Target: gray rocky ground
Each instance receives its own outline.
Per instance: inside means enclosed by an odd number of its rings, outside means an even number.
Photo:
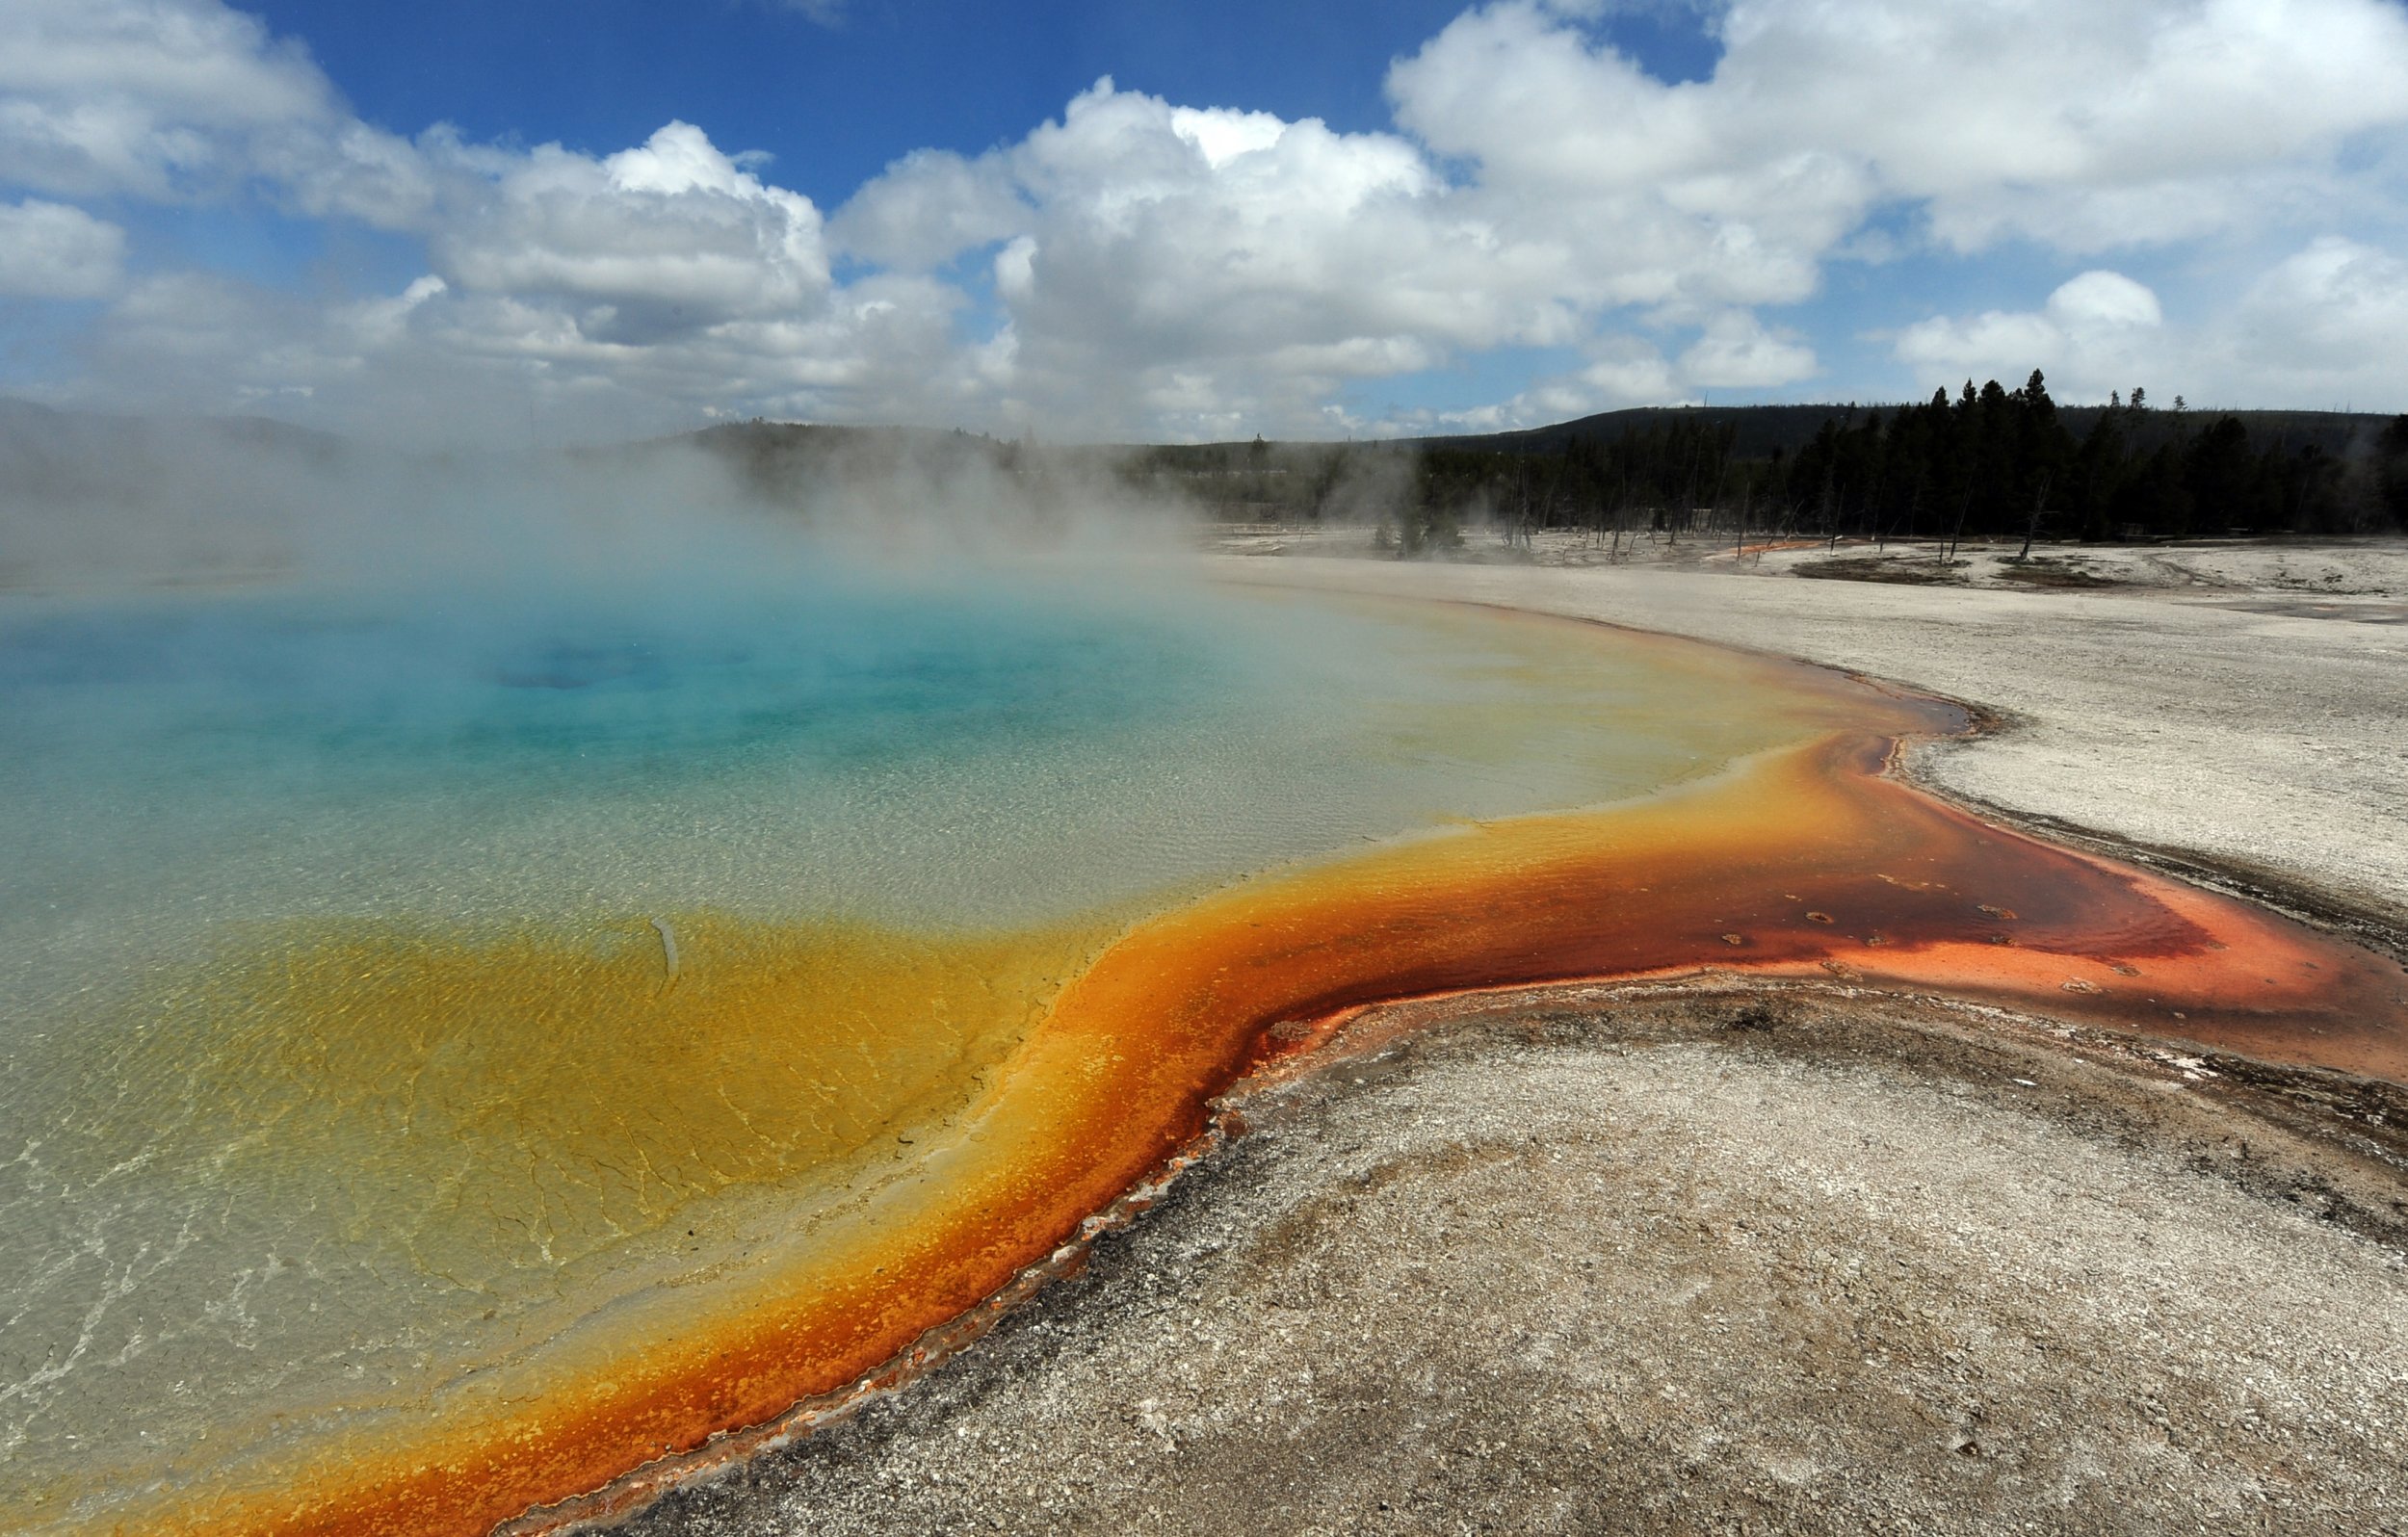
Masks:
[[[1575,991],[1487,1006],[1375,1015],[1317,1072],[1255,1089],[1234,1107],[1245,1131],[988,1336],[905,1389],[648,1509],[631,1526],[653,1536],[979,1531],[1357,1532],[2408,1532],[2408,1094],[2168,1051],[1942,1003],[1809,988],[1713,993]],[[2249,609],[2274,589],[2036,591],[1770,579],[1658,568],[1436,567],[1290,560],[1247,561],[1235,575],[1521,604],[1797,654],[2003,708],[2009,729],[1916,766],[1950,792],[2268,877],[2306,905],[2357,911],[2379,937],[2408,914],[2402,626]]]

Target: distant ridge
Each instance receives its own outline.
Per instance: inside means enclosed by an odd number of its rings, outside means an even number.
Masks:
[[[1510,431],[1352,440],[1352,448],[1440,449],[1481,453],[1552,454],[1572,443],[1602,444],[1677,424],[1732,428],[1731,455],[1748,459],[1792,453],[1813,441],[1827,421],[1845,427],[1877,411],[1885,417],[1921,401],[1632,407]],[[223,444],[262,447],[301,457],[331,458],[355,445],[340,434],[263,416],[140,415],[67,409],[0,395],[0,464],[36,459],[111,441],[136,453],[195,436]],[[786,466],[829,457],[931,456],[941,459],[1002,456],[1036,446],[1036,440],[1000,438],[960,429],[759,421],[725,423],[622,443],[567,447],[573,456],[690,444],[730,457]],[[2372,441],[2395,418],[2383,413],[2283,409],[2156,406],[2144,416],[2125,416],[2126,430],[2142,448],[2229,417],[2238,420],[2254,443],[2316,448],[2337,456]],[[1251,439],[1198,444],[1046,443],[1046,452],[1105,455],[1154,453],[1212,461],[1251,446]],[[2058,419],[2078,437],[2087,434],[2107,406],[2058,404]],[[1287,448],[1339,447],[1337,442],[1274,439],[1272,445]]]
[[[145,447],[167,440],[197,435],[234,444],[267,447],[295,455],[331,456],[348,447],[348,440],[336,434],[263,416],[155,415],[120,414],[61,408],[16,398],[0,396],[0,445],[12,454],[39,450],[46,442],[54,451],[112,439],[126,447]]]
[[[1766,457],[1778,449],[1788,455],[1812,442],[1826,421],[1846,425],[1875,411],[1886,416],[1920,402],[1634,407],[1531,429],[1488,434],[1434,435],[1409,440],[1417,446],[1498,453],[1555,453],[1574,442],[1607,443],[1676,422],[1734,429],[1731,454],[1743,458]],[[2377,436],[2393,418],[2375,413],[2268,409],[2189,408],[2180,412],[2159,405],[2139,419],[2128,418],[2137,445],[2153,448],[2159,438],[2204,428],[2228,416],[2238,420],[2256,444],[2279,441],[2293,449],[2312,445],[2336,456]],[[2107,406],[2058,404],[2058,418],[2076,437],[2085,436]]]

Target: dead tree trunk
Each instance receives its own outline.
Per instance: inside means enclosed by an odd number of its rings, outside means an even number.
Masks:
[[[2019,565],[2028,560],[2051,480],[2050,474],[2044,472],[2040,478],[2023,543],[2017,559]]]

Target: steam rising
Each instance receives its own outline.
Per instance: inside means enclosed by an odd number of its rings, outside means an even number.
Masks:
[[[1241,877],[1447,824],[1646,795],[1798,735],[1789,705],[1699,711],[1726,664],[1666,666],[1590,636],[1600,664],[1565,666],[1557,634],[1464,614],[1311,604],[1156,579],[1191,506],[1231,517],[1289,500],[1329,512],[1389,495],[1409,456],[1261,445],[1173,451],[1065,449],[958,434],[749,426],[627,447],[545,455],[417,456],[264,425],[115,421],[8,414],[7,590],[0,601],[0,1146],[25,1150],[0,1181],[0,1287],[12,1308],[0,1368],[0,1506],[63,1490],[106,1525],[133,1499],[292,1444],[330,1462],[450,1420],[449,1387],[496,1363],[636,1359],[659,1334],[627,1318],[762,1284],[774,1244],[807,1246],[838,1195],[945,1133],[1073,971],[1129,925]]]
[[[365,445],[265,420],[112,418],[0,404],[0,592],[69,593],[164,587],[311,585],[540,589],[584,582],[626,583],[722,569],[749,576],[836,560],[896,565],[1160,554],[1175,543],[1189,515],[1184,496],[1130,483],[1123,456],[1104,451],[1047,450],[955,432],[749,426],[618,447],[513,454],[413,452]]]

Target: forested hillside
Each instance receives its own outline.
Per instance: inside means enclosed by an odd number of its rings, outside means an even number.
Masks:
[[[1384,477],[1405,482],[1392,506],[1404,543],[1445,539],[1468,518],[1519,527],[1648,528],[1676,535],[1696,528],[1899,537],[2042,536],[2093,539],[2258,533],[2359,534],[2408,530],[2408,417],[2259,411],[2207,413],[2151,404],[2143,389],[2107,406],[2059,408],[2037,370],[2016,390],[1993,382],[1902,406],[1767,406],[1634,410],[1512,434],[1373,445],[1228,445],[1142,451],[1136,462],[1151,480],[1181,479],[1229,518],[1292,520],[1349,514],[1342,490]]]

